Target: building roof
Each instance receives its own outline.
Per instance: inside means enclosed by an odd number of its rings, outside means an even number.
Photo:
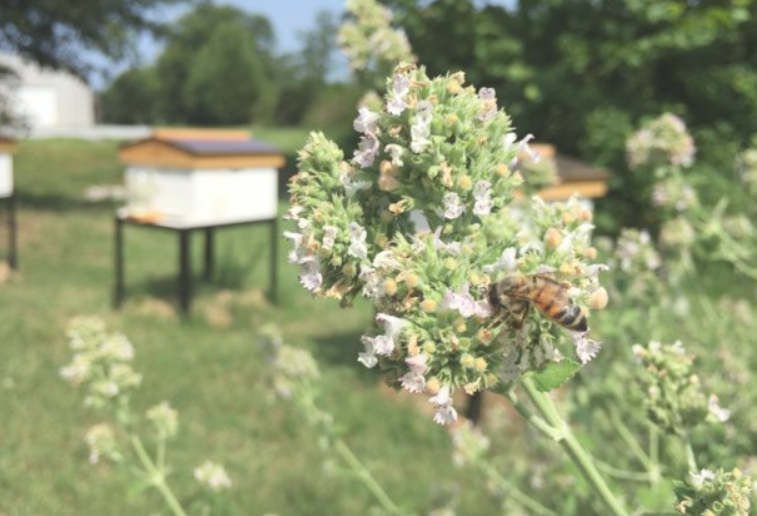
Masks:
[[[5,154],[11,154],[15,152],[16,148],[16,140],[10,137],[0,135],[0,153]]]
[[[574,194],[586,198],[596,198],[603,197],[608,189],[607,184],[610,174],[607,169],[582,162],[574,158],[558,154],[554,145],[544,144],[536,144],[531,146],[547,159],[554,159],[558,177],[558,183],[539,192],[539,196],[546,200],[560,200],[567,199]]]
[[[200,168],[210,169],[282,167],[285,162],[283,154],[280,149],[263,141],[250,138],[249,134],[243,131],[217,131],[182,129],[166,129],[155,131],[152,137],[122,146],[119,155],[121,161],[127,164],[134,164],[182,168]]]

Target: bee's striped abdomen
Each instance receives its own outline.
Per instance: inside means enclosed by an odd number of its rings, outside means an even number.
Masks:
[[[588,325],[586,317],[580,307],[576,303],[571,303],[568,307],[563,309],[560,314],[553,318],[558,323],[571,330],[583,332],[588,331]]]

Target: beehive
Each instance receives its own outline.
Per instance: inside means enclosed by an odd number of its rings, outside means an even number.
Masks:
[[[0,197],[10,197],[13,192],[13,160],[12,156],[16,149],[16,144],[14,140],[6,137],[0,136]]]
[[[280,150],[269,144],[249,137],[245,131],[156,130],[150,138],[122,147],[119,154],[122,162],[126,164],[125,180],[128,214],[133,217],[160,221],[193,224],[221,224],[230,222],[272,219],[276,217],[278,193],[278,169],[284,165],[285,160]]]

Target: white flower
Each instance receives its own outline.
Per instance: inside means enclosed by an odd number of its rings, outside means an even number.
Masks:
[[[507,247],[502,253],[501,257],[493,264],[483,265],[482,270],[487,274],[492,275],[501,271],[508,272],[513,271],[516,267],[517,263],[516,259],[517,249],[513,247]]]
[[[377,322],[383,323],[383,325],[386,335],[393,339],[397,337],[404,327],[408,325],[408,321],[400,318],[388,315],[389,314],[379,313],[376,317]]]
[[[491,88],[481,88],[479,91],[479,97],[483,102],[483,108],[478,117],[480,120],[485,122],[492,119],[497,114],[496,94],[495,90]]]
[[[85,436],[85,441],[89,448],[89,460],[90,464],[95,464],[99,462],[102,455],[117,461],[120,456],[118,452],[118,447],[113,429],[107,423],[101,423],[93,426],[89,428]]]
[[[401,167],[405,164],[402,160],[402,156],[404,152],[404,148],[397,144],[387,144],[384,150],[391,156],[391,160],[392,164],[396,167]]]
[[[89,356],[82,354],[75,354],[71,363],[71,364],[60,369],[60,373],[61,377],[70,383],[76,385],[78,385],[86,381],[90,378],[92,371],[92,360]]]
[[[479,89],[478,95],[481,100],[495,100],[496,98],[496,93],[494,89],[492,88],[483,87]]]
[[[455,310],[459,312],[462,317],[468,318],[474,316],[484,318],[488,317],[492,315],[492,308],[487,302],[476,302],[469,292],[469,284],[465,283],[458,292],[454,292],[447,290],[440,304],[440,309],[450,311]]]
[[[597,355],[601,348],[602,343],[589,339],[586,332],[570,332],[573,339],[577,354],[582,364],[586,364]]]
[[[491,188],[491,183],[487,181],[480,181],[475,184],[473,193],[475,201],[473,213],[478,216],[488,215],[491,212],[492,204],[490,188]]]
[[[388,112],[398,117],[408,106],[406,99],[409,92],[410,81],[409,77],[403,74],[395,74],[393,78],[391,97],[387,107]]]
[[[401,384],[403,388],[409,392],[414,393],[421,393],[425,390],[426,386],[426,382],[425,378],[422,373],[418,373],[411,370],[407,373],[401,377]]]
[[[362,137],[360,143],[359,150],[356,150],[353,157],[356,163],[362,168],[370,167],[374,162],[380,148],[380,144],[375,135],[369,133]]]
[[[367,336],[363,336],[361,340],[363,343],[365,348],[365,352],[360,352],[358,356],[358,362],[362,363],[366,368],[372,368],[376,366],[378,361],[376,355],[374,351],[373,341]]]
[[[297,205],[292,205],[283,218],[286,220],[295,220],[299,219],[300,214],[304,211],[304,207]]]
[[[540,158],[540,154],[532,149],[527,143],[534,138],[533,134],[529,134],[519,141],[517,139],[517,135],[513,132],[508,132],[503,138],[504,151],[507,152],[511,150],[516,142],[517,141],[517,145],[516,149],[518,154],[526,154],[532,162],[538,162]],[[510,165],[515,166],[520,159],[517,155],[512,161]]]
[[[695,488],[700,489],[702,488],[705,482],[712,481],[716,479],[716,474],[712,471],[707,469],[703,469],[699,472],[690,472],[692,484]]]
[[[198,482],[213,491],[218,492],[229,489],[231,487],[232,483],[228,475],[222,465],[214,463],[210,461],[206,461],[206,462],[194,469],[194,477]]]
[[[288,253],[288,259],[289,263],[299,263],[304,257],[304,253],[302,247],[303,234],[299,233],[289,232],[288,231],[283,233],[284,237],[292,242],[294,246],[292,250]]]
[[[338,233],[338,228],[334,226],[327,225],[323,227],[324,234],[322,241],[322,248],[328,251],[332,250],[335,243],[335,240]]]
[[[436,412],[434,416],[434,422],[445,425],[454,423],[457,419],[457,413],[452,406],[452,399],[449,385],[444,385],[435,396],[432,397],[428,400],[436,407]]]
[[[731,411],[720,406],[718,398],[714,393],[709,397],[708,404],[708,409],[710,413],[714,416],[716,420],[722,423],[728,421],[731,415]]]
[[[443,196],[444,210],[444,218],[449,219],[455,219],[461,216],[465,211],[465,206],[461,202],[457,193],[453,192],[448,192]]]
[[[375,257],[373,261],[373,266],[379,268],[397,269],[401,267],[401,265],[394,257],[393,251],[389,250],[385,250],[378,253]]]
[[[312,292],[316,290],[321,286],[323,278],[320,269],[319,259],[315,256],[310,256],[300,259],[299,264],[301,265],[299,278],[303,287]]]
[[[430,134],[430,125],[416,121],[411,127],[411,141],[410,148],[415,153],[422,153],[427,147],[431,145]]]
[[[359,114],[353,123],[353,128],[358,132],[366,134],[368,133],[375,134],[377,127],[377,122],[380,118],[378,114],[365,107],[361,107],[359,110]]]
[[[396,339],[402,330],[408,323],[406,320],[385,314],[380,313],[376,316],[376,320],[383,325],[384,334],[373,337],[363,336],[361,339],[365,347],[365,352],[359,354],[358,361],[370,368],[376,365],[377,361],[377,356],[389,356],[394,350],[396,346]]]
[[[441,238],[442,226],[438,226],[434,232],[434,248],[445,251],[452,255],[458,255],[462,250],[462,244],[459,242],[453,242],[445,243]]]
[[[352,176],[349,172],[345,172],[340,175],[340,180],[345,190],[346,195],[349,200],[359,191],[363,190],[370,189],[372,185],[371,181],[354,181]]]
[[[146,413],[146,417],[152,422],[159,434],[165,437],[171,437],[175,436],[178,430],[178,412],[170,406],[168,402],[165,401],[150,408]]]
[[[428,357],[425,353],[421,353],[411,357],[406,358],[405,361],[409,367],[411,371],[416,373],[423,374],[427,370],[428,364],[427,366]]]
[[[365,229],[355,222],[351,222],[349,227],[350,239],[350,245],[348,249],[348,255],[361,259],[367,259],[367,254],[368,252],[366,244],[366,238],[367,234]]]
[[[376,300],[384,296],[385,292],[381,276],[375,272],[373,268],[363,264],[361,268],[359,279],[365,283],[362,290],[363,295],[371,299]]]
[[[417,114],[416,117],[416,123],[428,126],[432,120],[433,105],[429,101],[425,100],[418,103],[416,109]]]

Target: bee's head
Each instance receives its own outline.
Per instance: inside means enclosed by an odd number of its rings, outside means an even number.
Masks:
[[[521,276],[510,276],[503,279],[497,283],[497,290],[500,295],[509,296],[517,293],[523,287],[525,283],[525,279]]]

